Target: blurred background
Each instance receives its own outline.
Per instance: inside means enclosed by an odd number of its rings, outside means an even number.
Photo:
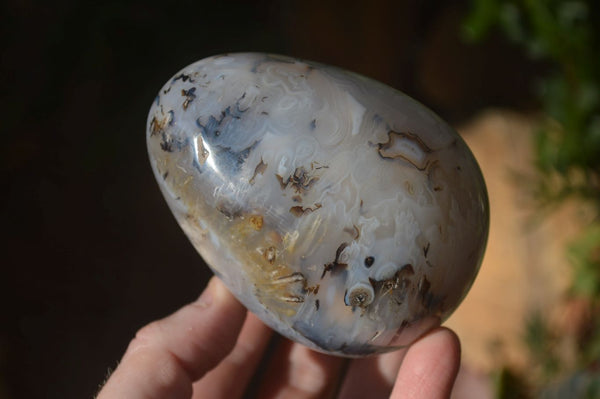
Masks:
[[[313,0],[179,1],[107,1],[103,2],[8,0],[1,3],[1,118],[0,167],[2,173],[1,248],[0,398],[91,398],[109,370],[113,368],[138,328],[196,298],[211,275],[176,224],[154,181],[146,154],[145,125],[149,105],[164,82],[182,67],[207,56],[234,51],[274,52],[335,65],[375,78],[409,94],[441,115],[463,135],[481,164],[488,186],[492,212],[490,242],[481,272],[467,299],[447,324],[457,331],[463,343],[463,365],[454,398],[600,397],[600,176],[600,13],[596,2],[556,0],[399,1],[395,0],[330,2]]]

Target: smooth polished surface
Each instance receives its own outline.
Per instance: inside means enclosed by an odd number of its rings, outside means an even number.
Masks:
[[[339,355],[360,356],[404,347],[449,316],[466,294],[475,277],[483,255],[489,224],[489,210],[484,181],[474,158],[460,137],[433,113],[405,95],[373,80],[340,69],[279,56],[247,53],[206,58],[181,70],[161,89],[149,113],[147,128],[148,146],[153,170],[171,210],[197,250],[243,304],[277,331],[312,348]]]

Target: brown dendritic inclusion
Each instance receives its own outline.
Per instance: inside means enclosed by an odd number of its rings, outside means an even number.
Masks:
[[[487,237],[489,214],[485,185],[476,161],[462,139],[431,111],[405,95],[376,81],[340,69],[279,56],[247,53],[211,57],[188,66],[166,83],[151,106],[147,126],[147,139],[152,168],[172,212],[199,253],[242,303],[279,333],[319,351],[347,356],[360,356],[393,350],[409,344],[422,334],[441,323],[457,307],[474,280],[482,258]]]

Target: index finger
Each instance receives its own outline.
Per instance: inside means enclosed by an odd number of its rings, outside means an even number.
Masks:
[[[192,393],[192,383],[218,364],[233,348],[246,316],[246,310],[229,292],[219,279],[213,277],[199,299],[166,318],[152,323],[142,328],[131,342],[121,362],[100,393],[97,399],[126,398],[140,399],[169,398],[190,398]]]

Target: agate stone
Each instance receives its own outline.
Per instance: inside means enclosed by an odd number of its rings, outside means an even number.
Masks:
[[[448,317],[463,299],[476,276],[484,252],[489,222],[488,202],[484,180],[474,157],[461,138],[434,113],[402,93],[366,77],[321,64],[272,55],[248,53],[222,55],[201,60],[181,70],[163,86],[152,105],[147,122],[147,142],[153,171],[172,212],[196,249],[237,298],[269,326],[293,340],[320,351],[345,356],[361,356],[404,347]]]

